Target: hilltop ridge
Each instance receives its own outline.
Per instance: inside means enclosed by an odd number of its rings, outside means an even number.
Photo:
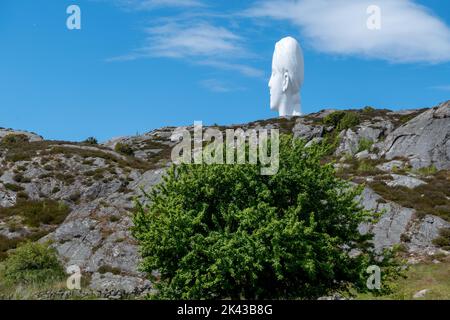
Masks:
[[[24,240],[41,241],[51,240],[65,266],[77,264],[89,279],[87,287],[101,295],[112,298],[128,295],[141,295],[152,290],[152,285],[138,269],[139,257],[136,243],[130,234],[132,203],[133,197],[141,195],[140,188],[149,189],[159,182],[170,162],[171,151],[177,140],[170,137],[179,127],[164,127],[141,135],[117,138],[96,145],[94,141],[81,143],[45,140],[37,134],[0,128],[0,259],[4,258],[8,251]],[[360,201],[365,207],[383,213],[377,225],[360,226],[361,232],[374,231],[376,249],[402,245],[407,259],[419,261],[430,255],[441,254],[448,255],[450,249],[443,240],[439,242],[440,230],[450,228],[450,100],[432,108],[401,111],[380,110],[368,107],[358,110],[325,110],[299,117],[266,119],[239,125],[213,126],[221,130],[232,128],[252,129],[275,128],[311,143],[326,143],[332,147],[327,160],[333,162],[339,176],[366,187]],[[26,213],[30,208],[41,213],[31,219]],[[52,206],[59,208],[47,213],[44,209]],[[192,131],[193,126],[182,127]]]

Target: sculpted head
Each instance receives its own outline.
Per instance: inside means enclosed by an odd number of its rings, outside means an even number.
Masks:
[[[269,82],[270,94],[270,106],[271,110],[277,110],[280,116],[290,116],[301,115],[300,104],[300,89],[304,80],[304,60],[302,50],[297,40],[291,37],[286,37],[276,43],[273,57],[272,68],[272,74]]]

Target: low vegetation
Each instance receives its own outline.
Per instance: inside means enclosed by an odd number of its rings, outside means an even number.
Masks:
[[[361,139],[360,140],[358,146],[358,151],[356,152],[361,152],[367,150],[369,152],[373,144],[373,141],[371,139],[363,138]]]
[[[360,123],[360,118],[357,112],[347,111],[336,111],[328,115],[323,118],[323,124],[335,127],[339,131],[347,129],[352,129]]]
[[[83,141],[84,144],[91,145],[98,145],[98,142],[96,138],[94,137],[90,137]]]
[[[61,287],[61,284],[66,277],[63,267],[57,257],[55,250],[51,248],[46,244],[42,244],[35,242],[25,242],[16,249],[10,252],[5,260],[0,263],[0,299],[32,299],[37,297],[38,293],[50,289],[56,289],[56,287]]]
[[[358,295],[356,299],[363,300],[370,300],[374,299],[387,300],[410,300],[414,299],[427,300],[450,300],[450,257],[442,257],[437,264],[435,257],[433,261],[426,261],[416,265],[409,266],[404,278],[399,279],[389,284],[394,290],[389,294],[377,295],[366,293]],[[426,293],[421,297],[414,298],[415,294],[422,290],[426,290]]]
[[[419,186],[413,189],[399,186],[395,187],[391,187],[382,181],[375,181],[369,185],[373,190],[385,199],[395,202],[402,206],[415,209],[418,217],[423,217],[428,214],[438,216],[450,222],[450,171],[440,171],[432,176],[428,175],[421,177],[427,184]]]
[[[124,143],[120,143],[120,142],[116,144],[114,150],[119,153],[124,155],[131,156],[134,154],[133,148],[129,145]]]
[[[4,146],[9,147],[24,143],[28,143],[29,141],[29,137],[23,134],[6,134],[8,135],[4,136],[0,143]]]
[[[0,217],[4,217],[19,216],[23,218],[23,223],[31,227],[39,227],[43,224],[48,225],[57,225],[63,222],[71,210],[65,203],[47,199],[39,201],[31,200],[20,200],[12,207],[0,208]]]
[[[10,285],[28,285],[38,283],[54,282],[56,280],[60,280],[64,275],[63,267],[61,265],[57,257],[56,251],[48,247],[48,245],[35,242],[28,242],[23,244],[9,254],[7,258],[2,262],[0,272],[0,277],[3,283]]]
[[[442,228],[439,233],[439,237],[433,240],[433,243],[439,247],[440,247],[445,250],[450,251],[450,229],[448,228]]]
[[[373,213],[364,211],[355,199],[362,189],[352,187],[346,182],[336,177],[331,164],[322,165],[321,160],[326,150],[319,144],[305,149],[304,142],[284,136],[281,140],[280,151],[280,169],[275,176],[261,176],[259,165],[182,165],[172,168],[161,184],[157,185],[147,197],[151,204],[146,207],[136,202],[133,235],[138,240],[143,258],[142,269],[150,274],[152,270],[160,270],[161,278],[156,283],[159,290],[157,298],[168,299],[277,299],[315,298],[334,292],[354,288],[366,291],[366,268],[375,261],[370,234],[361,235],[358,230],[359,223],[371,221]],[[398,270],[390,255],[386,255],[375,263],[382,267],[385,279],[396,276]],[[360,255],[350,257],[347,252],[356,248],[360,250]]]

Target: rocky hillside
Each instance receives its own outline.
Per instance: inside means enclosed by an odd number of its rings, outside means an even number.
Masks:
[[[129,232],[134,196],[141,196],[140,188],[147,190],[159,181],[170,163],[171,148],[177,143],[172,134],[178,128],[166,127],[138,136],[118,138],[98,145],[93,139],[80,143],[45,140],[37,134],[0,128],[0,260],[19,243],[26,240],[52,242],[65,266],[76,264],[81,267],[88,288],[109,297],[117,297],[124,294],[143,294],[153,287],[137,269],[139,258],[136,245]],[[435,254],[448,255],[450,240],[445,230],[450,228],[450,101],[433,108],[395,112],[367,107],[361,110],[343,111],[326,110],[301,117],[271,119],[233,126],[220,126],[221,131],[230,128],[276,128],[312,143],[326,143],[332,146],[327,161],[334,161],[337,175],[366,186],[360,202],[367,208],[380,212],[381,217],[376,225],[361,225],[361,232],[374,231],[376,249],[398,245],[412,264]]]

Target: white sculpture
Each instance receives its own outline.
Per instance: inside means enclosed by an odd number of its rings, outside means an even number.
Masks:
[[[286,37],[276,43],[273,57],[272,68],[272,74],[269,82],[270,96],[270,106],[271,110],[278,110],[280,117],[289,116],[301,116],[301,108],[300,89],[304,81],[304,60],[302,50],[297,40],[291,37]]]

